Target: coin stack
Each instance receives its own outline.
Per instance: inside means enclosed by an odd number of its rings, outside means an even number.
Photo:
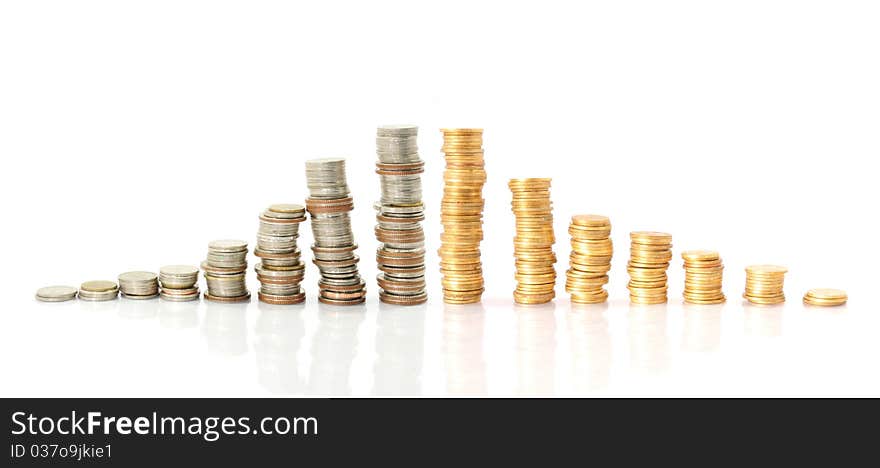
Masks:
[[[155,273],[143,271],[133,271],[120,274],[118,278],[120,291],[123,297],[129,299],[151,299],[159,296],[159,287],[158,278]]]
[[[848,296],[846,292],[840,289],[822,288],[814,288],[806,292],[803,298],[804,304],[816,306],[827,307],[839,306],[844,304],[848,301]]]
[[[319,283],[319,301],[326,304],[345,305],[359,304],[364,302],[366,293],[365,284],[359,274],[357,264],[360,258],[354,253],[357,248],[351,228],[350,213],[353,208],[353,201],[346,183],[345,160],[341,158],[327,158],[306,161],[306,173],[310,196],[306,201],[306,207],[311,217],[311,225],[315,241],[312,247],[314,255],[313,261],[319,268],[321,275]]]
[[[486,178],[482,145],[482,129],[443,129],[446,169],[444,175],[444,193],[441,205],[441,221],[444,230],[441,236],[441,246],[438,252],[440,259],[440,267],[445,302],[461,304],[480,302],[484,288],[481,263],[480,243],[483,237],[482,218],[484,203],[482,191]]]
[[[746,267],[746,281],[745,292],[743,297],[751,303],[761,305],[770,305],[783,303],[785,301],[784,290],[784,276],[787,271],[786,267],[774,265],[754,265]]]
[[[602,303],[608,299],[608,293],[603,286],[609,282],[608,272],[610,271],[613,252],[613,245],[610,238],[611,226],[609,218],[603,215],[574,215],[570,221],[569,231],[571,242],[570,268],[566,274],[566,291],[570,294],[572,303],[589,304]]]
[[[380,272],[377,276],[380,300],[388,304],[409,305],[423,304],[427,299],[425,272],[425,236],[420,222],[425,219],[422,198],[421,174],[424,170],[424,163],[419,157],[417,145],[418,126],[408,125],[390,125],[377,128],[377,173],[380,177],[381,189],[381,200],[374,206],[377,212],[375,234],[380,244],[376,255],[377,265]]]
[[[217,302],[239,302],[248,300],[250,295],[246,285],[247,255],[248,251],[247,242],[240,240],[218,240],[210,242],[207,259],[201,263],[207,285],[206,299]]]
[[[59,285],[54,286],[49,286],[41,288],[36,292],[35,297],[38,301],[45,302],[62,302],[75,299],[77,295],[77,288],[69,286]]]
[[[259,300],[266,303],[283,305],[303,303],[306,294],[302,291],[300,284],[304,276],[304,264],[301,260],[301,252],[297,245],[299,234],[299,226],[305,219],[305,208],[298,204],[276,204],[271,206],[260,215],[256,246],[254,254],[263,260],[254,267],[261,285],[258,295]]]
[[[630,280],[628,285],[631,303],[638,304],[658,304],[667,302],[667,272],[672,256],[672,236],[666,233],[645,231],[631,232],[631,256],[628,265]]]
[[[195,300],[199,298],[199,289],[197,284],[199,271],[197,267],[188,265],[168,265],[160,268],[159,277],[158,279],[161,287],[160,292],[160,297],[164,300],[176,302],[183,302]]]
[[[684,301],[691,304],[719,304],[724,303],[726,299],[722,289],[723,271],[724,267],[718,252],[707,250],[691,250],[682,252],[685,272]]]
[[[511,179],[508,184],[512,194],[512,208],[516,222],[516,236],[514,240],[514,251],[517,285],[513,294],[515,302],[521,304],[540,304],[550,302],[555,296],[556,273],[554,266],[556,258],[553,248],[555,241],[553,227],[552,204],[550,198],[551,178],[526,178],[524,179]]]
[[[103,280],[94,280],[92,281],[88,281],[81,284],[78,294],[79,299],[87,301],[91,301],[95,302],[112,300],[118,297],[119,288],[116,282]]]

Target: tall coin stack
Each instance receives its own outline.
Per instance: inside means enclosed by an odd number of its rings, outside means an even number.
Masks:
[[[592,304],[605,302],[608,297],[608,293],[603,286],[609,282],[608,272],[610,271],[613,252],[613,245],[610,238],[611,226],[609,218],[604,216],[587,214],[572,216],[569,228],[571,239],[570,269],[566,272],[566,290],[571,296],[571,303]]]
[[[247,255],[248,251],[247,242],[239,240],[216,240],[209,243],[208,257],[201,264],[207,284],[207,291],[204,295],[205,299],[217,302],[239,302],[247,300],[251,297],[246,285]]]
[[[672,238],[670,234],[659,232],[641,231],[631,233],[631,255],[628,270],[630,277],[629,286],[631,304],[658,304],[667,302],[667,272],[672,256]]]
[[[254,254],[262,260],[254,267],[261,285],[258,295],[259,300],[266,303],[283,305],[303,303],[306,294],[301,290],[300,284],[304,277],[304,264],[301,260],[301,252],[297,245],[299,234],[299,226],[305,219],[305,208],[298,204],[274,204],[259,215],[259,227]]]
[[[743,297],[751,303],[761,305],[770,305],[783,303],[785,301],[784,290],[784,276],[788,269],[782,266],[770,265],[753,265],[746,267],[746,280],[745,291]]]
[[[358,272],[357,264],[360,258],[354,253],[357,247],[354,241],[349,214],[353,209],[353,202],[347,185],[345,169],[345,160],[341,158],[326,158],[306,161],[306,173],[310,196],[306,201],[306,207],[311,217],[311,225],[315,241],[312,247],[314,255],[313,261],[319,268],[321,275],[319,283],[319,301],[326,304],[347,305],[364,303],[366,293],[365,284]]]
[[[511,179],[508,184],[512,194],[512,208],[516,221],[516,236],[514,240],[514,250],[517,286],[513,294],[515,302],[521,304],[540,304],[550,302],[555,296],[556,273],[554,266],[556,258],[553,248],[555,241],[553,226],[552,205],[550,198],[551,178],[526,178],[524,179]]]
[[[482,189],[486,180],[482,144],[482,129],[443,129],[446,169],[444,175],[444,193],[441,205],[441,221],[444,230],[441,236],[441,246],[438,251],[440,258],[440,267],[445,302],[463,304],[480,302],[484,288],[481,263],[480,243],[483,237],[482,224],[482,215],[484,204]]]
[[[199,289],[197,284],[199,271],[197,267],[188,265],[168,265],[160,268],[159,276],[160,290],[160,295],[162,299],[175,302],[183,302],[195,300],[199,298]]]
[[[420,222],[425,219],[422,198],[421,174],[424,170],[424,163],[419,157],[417,145],[418,126],[406,125],[381,126],[377,130],[377,173],[380,177],[381,189],[381,200],[375,207],[377,212],[375,234],[380,244],[376,255],[377,265],[380,272],[377,276],[380,300],[386,303],[402,305],[414,305],[426,302],[427,298],[425,275],[425,236]]]
[[[684,302],[694,304],[719,304],[726,301],[722,288],[724,266],[718,252],[707,250],[690,250],[682,253],[685,272]]]

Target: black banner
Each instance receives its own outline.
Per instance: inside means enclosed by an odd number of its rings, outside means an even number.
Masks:
[[[748,450],[781,447],[781,441],[796,435],[802,445],[820,441],[827,448],[832,427],[839,436],[849,416],[815,401],[733,400],[690,400],[382,399],[0,399],[7,422],[7,466],[40,466],[61,464],[139,466],[205,462],[232,464],[316,462],[324,464],[361,457],[364,463],[400,464],[407,453],[419,453],[422,460],[473,462],[480,453],[505,458],[582,456],[590,459],[603,453],[626,457],[638,454],[702,453],[708,450],[731,450],[732,445],[748,443]],[[852,445],[873,436],[844,429]]]

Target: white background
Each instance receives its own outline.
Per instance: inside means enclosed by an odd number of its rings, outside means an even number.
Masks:
[[[487,395],[880,395],[877,277],[877,158],[880,154],[880,7],[869,1],[378,2],[158,1],[11,1],[0,4],[0,154],[3,160],[3,300],[0,339],[3,395],[116,396],[323,394]],[[347,156],[349,181],[357,205],[352,219],[369,290],[367,306],[342,312],[316,304],[317,271],[310,263],[306,281],[308,305],[297,308],[146,302],[39,304],[32,299],[38,286],[70,284],[173,263],[199,264],[212,238],[255,239],[258,213],[269,204],[305,199],[304,161],[312,157]],[[376,294],[372,203],[378,198],[378,178],[373,172],[375,126],[387,123],[417,123],[424,173],[430,304],[419,309],[380,308]],[[439,127],[484,127],[487,170],[484,255],[487,287],[482,307],[456,309],[442,305],[436,256],[443,165]],[[725,260],[727,305],[708,309],[681,306],[681,261],[671,267],[669,306],[631,309],[625,292],[628,232],[639,228],[672,232],[676,254],[687,248],[717,248]],[[555,306],[513,308],[512,224],[507,179],[552,176],[560,279]],[[568,216],[584,212],[610,215],[616,249],[608,306],[572,310],[562,287],[568,251]],[[776,263],[789,266],[786,306],[766,309],[741,304],[745,264]],[[844,287],[852,298],[845,309],[805,309],[799,298],[808,287]],[[299,245],[306,248],[313,240],[307,227]]]

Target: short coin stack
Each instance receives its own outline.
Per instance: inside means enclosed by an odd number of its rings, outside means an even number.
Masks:
[[[848,296],[846,292],[840,289],[822,288],[815,288],[806,292],[803,298],[803,302],[808,305],[826,307],[839,306],[844,304],[848,301]]]
[[[250,295],[246,285],[247,258],[248,250],[247,241],[238,240],[216,240],[209,243],[207,259],[201,263],[207,285],[206,299],[217,302],[239,302],[248,300]]]
[[[87,301],[91,301],[95,302],[112,300],[118,297],[119,288],[116,282],[103,280],[94,280],[92,281],[88,281],[81,284],[78,294],[79,299]]]
[[[302,291],[300,284],[304,277],[304,264],[301,259],[301,252],[297,245],[299,234],[299,226],[305,219],[305,208],[298,204],[276,204],[271,206],[260,215],[256,246],[254,254],[263,260],[254,267],[262,287],[258,293],[259,300],[266,303],[283,305],[303,303],[306,294]]]
[[[306,161],[306,173],[310,196],[306,201],[306,207],[311,217],[311,225],[315,241],[312,247],[314,255],[313,261],[321,272],[319,301],[326,304],[349,305],[364,303],[366,294],[365,283],[359,274],[357,265],[359,258],[355,253],[357,246],[354,241],[349,213],[353,210],[353,201],[347,185],[344,158],[326,158]]]
[[[60,286],[49,286],[41,288],[36,292],[35,297],[38,300],[44,302],[62,302],[75,299],[77,294],[77,290],[75,287],[59,285]]]
[[[444,193],[441,205],[441,222],[443,226],[441,237],[441,246],[438,251],[440,258],[440,267],[445,302],[459,304],[476,303],[480,301],[484,288],[481,261],[480,243],[483,237],[482,216],[484,205],[482,190],[486,180],[482,144],[482,129],[443,129],[446,169],[444,173]]]
[[[672,256],[672,236],[667,233],[648,231],[638,231],[630,233],[631,243],[631,256],[627,267],[630,278],[628,286],[631,303],[638,304],[659,304],[667,302],[667,272]]]
[[[684,302],[692,304],[719,304],[726,301],[722,288],[723,272],[723,264],[718,252],[707,250],[690,250],[682,253],[685,271]]]
[[[151,299],[159,296],[159,287],[158,278],[155,273],[143,271],[132,271],[120,274],[118,278],[120,291],[123,297],[129,299]]]
[[[381,126],[377,130],[377,173],[380,177],[381,189],[381,200],[375,206],[377,212],[375,234],[380,244],[376,255],[377,265],[380,272],[377,276],[380,300],[386,303],[402,305],[414,305],[426,302],[427,298],[425,275],[425,236],[420,222],[425,219],[422,198],[421,175],[424,171],[424,163],[419,157],[417,145],[418,127],[410,125]]]
[[[610,271],[613,252],[613,245],[610,238],[611,226],[609,218],[604,215],[573,215],[569,228],[571,239],[570,269],[566,272],[566,290],[571,296],[571,302],[583,304],[603,303],[608,299],[608,293],[603,286],[609,282],[608,272]]]
[[[160,268],[159,277],[158,279],[161,287],[160,292],[160,297],[164,300],[176,302],[183,302],[195,300],[199,298],[199,289],[197,284],[199,271],[197,267],[188,265],[168,265]]]
[[[782,304],[785,300],[784,291],[784,276],[787,271],[786,267],[774,265],[754,265],[746,267],[746,281],[745,292],[743,297],[753,304],[764,305]]]
[[[516,236],[514,240],[514,250],[517,286],[513,294],[515,302],[521,304],[540,304],[550,302],[555,296],[556,275],[554,266],[556,258],[553,248],[555,241],[553,227],[552,204],[550,198],[551,178],[527,178],[525,179],[511,179],[508,184],[512,194],[512,210],[516,219]]]

